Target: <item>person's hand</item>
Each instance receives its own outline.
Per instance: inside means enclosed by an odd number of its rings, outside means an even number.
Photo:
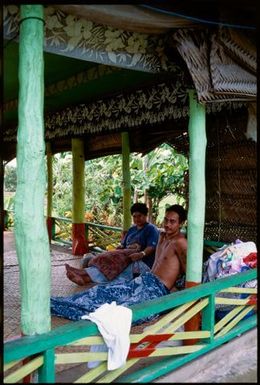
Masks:
[[[142,252],[137,252],[132,254],[131,253],[130,257],[133,262],[137,261],[142,259],[144,255],[143,254]]]

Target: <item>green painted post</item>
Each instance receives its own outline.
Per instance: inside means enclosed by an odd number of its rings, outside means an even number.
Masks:
[[[42,383],[55,383],[55,350],[53,349],[47,349],[47,350],[43,352],[44,359],[43,366],[38,369],[39,381],[37,382]]]
[[[44,125],[43,116],[44,78],[43,48],[44,28],[44,13],[42,5],[21,5],[20,10],[19,67],[19,90],[18,113],[17,156],[17,187],[15,201],[15,238],[20,274],[21,306],[21,327],[23,335],[31,335],[44,333],[50,330],[51,325],[50,310],[50,295],[51,273],[50,254],[46,223],[44,216],[44,203],[46,184],[45,161]]]
[[[206,114],[205,107],[197,102],[194,90],[189,90],[189,105],[190,111],[188,131],[189,130],[190,149],[189,162],[189,200],[188,221],[187,236],[188,246],[187,253],[186,286],[188,288],[200,284],[202,276],[203,252],[204,233],[205,211],[205,162],[206,146],[207,142],[206,137]],[[199,330],[201,319],[200,321],[201,314],[197,314],[185,324],[185,330],[190,331]],[[196,342],[196,340],[186,340],[184,344],[191,344]]]
[[[47,178],[48,182],[47,187],[47,227],[49,239],[50,244],[51,243],[53,227],[52,213],[53,201],[53,177],[52,160],[52,156],[51,143],[47,141],[46,145],[47,161]]]
[[[73,138],[72,141],[73,168],[73,193],[72,206],[73,204],[72,213],[72,251],[73,255],[82,255],[86,253],[88,249],[87,241],[85,235],[85,216],[84,218],[85,210],[85,164],[84,147],[84,143],[83,139],[79,138]]]
[[[202,273],[203,253],[204,230],[205,212],[205,157],[207,140],[206,139],[206,118],[205,107],[197,102],[194,90],[189,92],[190,107],[189,128],[190,151],[189,160],[189,200],[188,221],[187,238],[188,242],[186,278],[187,282],[197,284],[201,282]]]
[[[202,315],[201,330],[206,331],[210,331],[210,337],[204,340],[206,344],[207,343],[212,343],[214,339],[214,335],[215,317],[215,294],[211,294],[210,296],[209,294],[209,302],[207,306],[202,310]]]
[[[129,137],[128,132],[122,132],[122,159],[123,189],[123,232],[127,231],[131,225],[131,215],[130,211],[131,205],[131,188],[130,165],[130,156]]]

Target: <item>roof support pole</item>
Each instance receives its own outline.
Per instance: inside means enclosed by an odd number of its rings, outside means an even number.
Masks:
[[[83,255],[88,251],[88,247],[86,238],[85,233],[85,220],[84,216],[85,212],[85,167],[84,144],[84,140],[80,138],[72,138],[72,145],[73,167],[73,183],[72,216],[72,251],[73,255]]]
[[[207,139],[206,138],[206,113],[205,106],[197,102],[196,95],[194,90],[189,90],[189,106],[190,110],[189,119],[189,128],[188,126],[190,144],[189,167],[189,201],[187,238],[188,242],[187,258],[186,285],[187,288],[200,284],[202,276],[203,252],[204,233],[205,213],[205,159]],[[198,330],[199,326],[199,314],[198,314],[185,324],[185,330]],[[191,339],[186,342],[191,344]]]
[[[53,175],[52,162],[52,158],[51,143],[47,141],[46,145],[47,161],[47,182],[48,180],[47,187],[47,227],[48,231],[49,241],[51,244],[52,234],[52,217],[53,197]]]
[[[21,329],[23,335],[31,335],[44,333],[50,330],[50,293],[51,271],[50,254],[46,223],[44,216],[44,199],[46,184],[45,161],[44,125],[43,116],[44,78],[43,48],[44,28],[44,14],[42,5],[21,5],[20,13],[21,19],[20,23],[19,54],[19,90],[18,113],[17,156],[17,187],[15,201],[15,238],[20,274],[21,306]]]
[[[131,188],[130,165],[130,155],[129,136],[128,132],[122,132],[121,136],[122,138],[122,165],[123,183],[122,181],[123,187],[123,233],[124,233],[128,230],[131,225],[131,215],[130,211],[131,205]]]

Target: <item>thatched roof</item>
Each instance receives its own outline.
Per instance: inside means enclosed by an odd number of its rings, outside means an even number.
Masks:
[[[246,36],[240,32],[234,31],[229,28],[220,28],[213,31],[206,29],[200,31],[196,30],[178,30],[174,35],[174,39],[178,50],[186,63],[191,75],[198,94],[198,97],[201,102],[213,102],[219,100],[256,100],[257,87],[256,86],[256,44]]]

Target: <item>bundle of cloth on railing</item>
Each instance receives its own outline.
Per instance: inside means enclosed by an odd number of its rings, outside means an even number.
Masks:
[[[90,320],[96,324],[104,340],[105,345],[91,345],[91,351],[93,352],[108,351],[107,368],[109,370],[114,370],[124,365],[126,361],[130,345],[130,332],[132,320],[132,310],[126,307],[118,305],[114,301],[111,303],[106,303],[102,305],[97,309],[95,311],[81,317],[83,319]],[[99,361],[88,363],[88,368],[95,368],[99,363]]]
[[[210,256],[208,260],[204,264],[203,271],[203,283],[226,277],[235,274],[257,267],[257,249],[254,242],[243,242],[238,239],[235,242],[228,245],[223,246]],[[219,319],[226,315],[229,311],[233,309],[235,305],[216,304],[216,318]],[[216,297],[234,298],[241,299],[245,297],[245,294],[225,293],[218,293]],[[257,287],[257,280],[255,279],[236,286],[240,287],[255,288]],[[251,311],[248,316],[252,314]]]

